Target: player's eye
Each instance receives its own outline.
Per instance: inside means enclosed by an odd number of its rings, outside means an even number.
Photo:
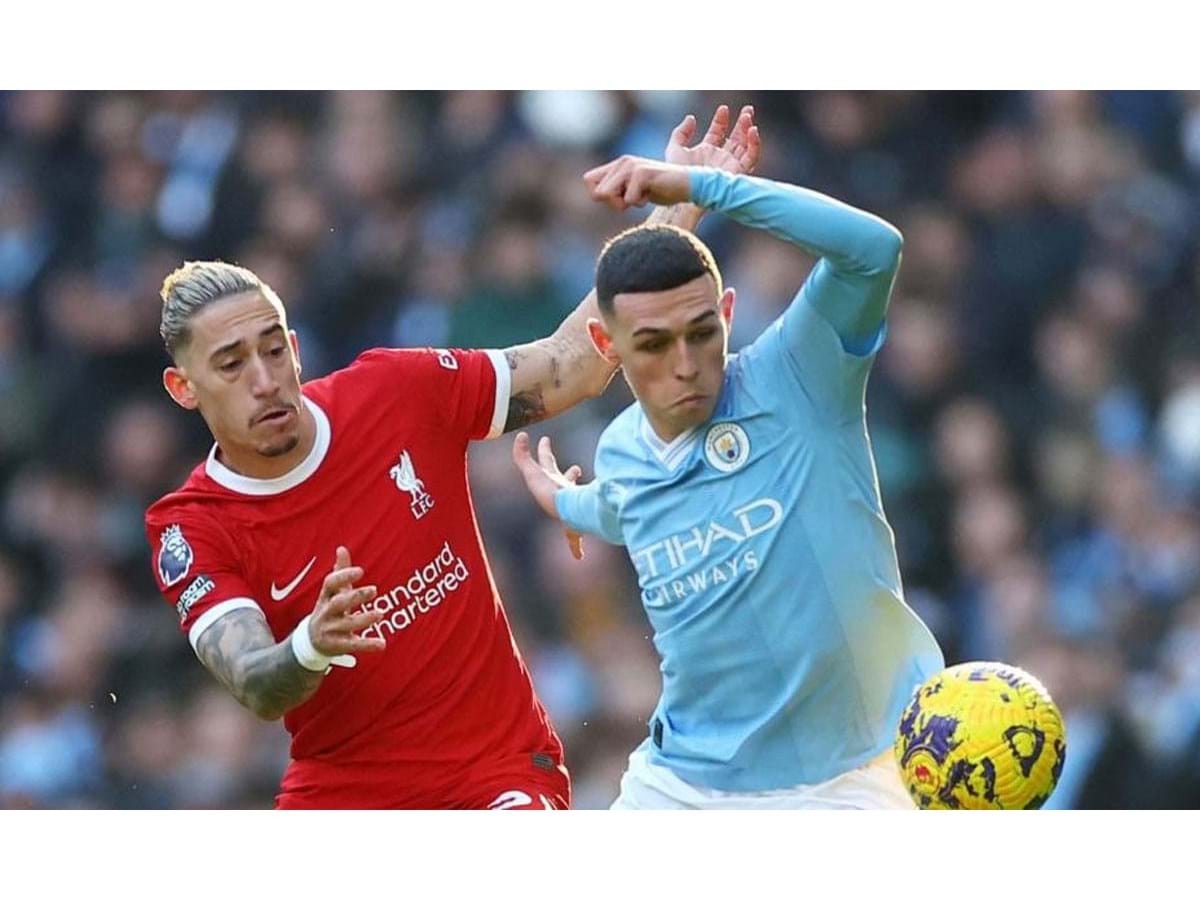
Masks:
[[[642,352],[657,353],[662,351],[668,346],[668,342],[662,339],[655,339],[641,344],[637,349]]]
[[[691,333],[690,337],[693,343],[702,343],[714,336],[716,332],[716,328],[704,328]]]
[[[218,366],[220,371],[231,374],[236,371],[241,365],[241,360],[236,359],[230,360]]]
[[[284,354],[285,348],[281,345],[274,347],[270,348],[268,352],[271,357],[276,358],[281,358]]]

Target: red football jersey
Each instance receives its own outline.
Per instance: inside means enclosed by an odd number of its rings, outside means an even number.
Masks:
[[[313,697],[283,717],[293,744],[277,803],[286,807],[444,807],[462,805],[503,771],[567,795],[561,747],[512,637],[483,549],[471,503],[467,473],[467,442],[501,434],[510,398],[508,362],[498,351],[368,350],[349,367],[303,386],[304,401],[317,420],[316,442],[305,460],[288,474],[271,480],[246,478],[220,464],[215,449],[180,489],[157,501],[145,514],[156,578],[192,643],[222,614],[241,607],[259,608],[280,641],[312,610],[340,543],[366,572],[358,585],[375,584],[379,592],[370,604],[388,615],[365,634],[386,638],[386,650],[338,659]]]

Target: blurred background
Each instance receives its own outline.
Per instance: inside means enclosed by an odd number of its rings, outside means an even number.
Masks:
[[[886,341],[869,385],[868,414],[884,501],[896,538],[908,599],[938,636],[949,662],[999,658],[1028,668],[1044,680],[1067,716],[1069,758],[1051,807],[1200,807],[1200,93],[710,93],[706,92],[348,93],[0,93],[0,807],[200,808],[269,807],[288,755],[281,724],[257,722],[202,669],[153,583],[141,517],[147,504],[183,481],[211,444],[201,419],[174,408],[160,386],[159,283],[183,259],[221,258],[251,267],[280,293],[300,338],[306,379],[342,366],[372,345],[502,347],[547,335],[590,288],[595,254],[605,238],[634,221],[590,202],[579,175],[617,152],[659,157],[671,128],[689,111],[706,123],[717,103],[754,103],[765,146],[760,174],[818,189],[890,219],[907,238]],[[625,554],[592,540],[581,564],[526,497],[503,438],[471,448],[475,502],[492,565],[523,652],[566,745],[578,808],[607,807],[659,693],[658,663]],[[739,297],[732,347],[747,343],[789,303],[812,261],[775,239],[708,216],[700,230]],[[560,460],[591,466],[593,444],[606,421],[632,398],[619,380],[604,397],[534,431],[554,435]]]

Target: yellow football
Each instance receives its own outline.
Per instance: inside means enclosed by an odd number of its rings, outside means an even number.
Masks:
[[[950,667],[935,675],[918,688],[901,717],[894,748],[905,785],[920,809],[1036,809],[1043,805],[1056,787],[1065,760],[1066,742],[1063,718],[1046,689],[1035,677],[1018,668],[996,662],[971,662]]]

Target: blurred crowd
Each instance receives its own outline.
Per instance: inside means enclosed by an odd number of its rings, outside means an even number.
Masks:
[[[617,152],[660,156],[671,128],[689,111],[705,122],[717,103],[754,103],[764,142],[761,174],[815,188],[889,218],[906,236],[886,341],[868,387],[868,415],[884,501],[895,535],[909,601],[937,634],[949,662],[998,658],[1033,670],[1054,694],[1067,719],[1069,757],[1052,807],[1200,807],[1200,96],[1181,93],[283,93],[18,93],[0,94],[0,807],[269,807],[287,756],[287,734],[239,707],[202,668],[155,587],[141,522],[146,505],[184,480],[211,443],[201,420],[173,406],[160,386],[159,283],[183,259],[220,258],[249,266],[277,290],[299,335],[306,379],[341,367],[371,345],[501,347],[547,335],[590,288],[595,254],[605,238],[634,221],[590,202],[579,175]],[[526,496],[503,438],[471,448],[475,503],[494,572],[535,683],[565,741],[577,808],[607,807],[659,693],[657,660],[624,553],[593,541],[579,564]],[[739,296],[732,347],[750,342],[789,302],[813,261],[769,236],[708,216],[700,230]],[[619,379],[604,397],[534,431],[554,435],[559,459],[590,467],[594,442],[605,422],[632,398]]]

